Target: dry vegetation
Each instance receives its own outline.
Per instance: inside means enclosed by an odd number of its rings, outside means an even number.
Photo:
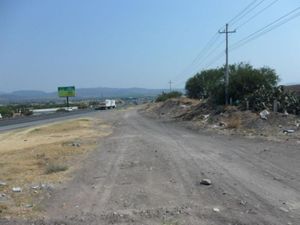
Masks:
[[[0,134],[0,181],[4,182],[8,185],[0,185],[0,218],[3,216],[27,216],[36,214],[38,210],[38,204],[44,197],[48,188],[69,178],[70,172],[74,170],[79,158],[82,159],[86,152],[95,148],[97,137],[106,136],[111,133],[111,128],[99,120],[88,118],[71,120],[54,124],[13,131]],[[13,187],[21,187],[22,192],[18,193],[11,192]]]
[[[292,114],[286,115],[279,113],[272,113],[269,109],[270,113],[267,120],[262,120],[260,117],[258,112],[242,111],[237,106],[214,106],[209,104],[204,100],[196,100],[183,97],[182,98],[170,99],[164,102],[155,103],[151,103],[145,106],[141,111],[152,117],[167,120],[186,122],[185,124],[195,130],[208,130],[224,134],[236,134],[246,136],[250,138],[254,138],[258,137],[270,140],[283,141],[289,140],[289,142],[293,140],[300,144],[300,117]],[[286,134],[282,131],[289,129],[295,131],[292,133]]]

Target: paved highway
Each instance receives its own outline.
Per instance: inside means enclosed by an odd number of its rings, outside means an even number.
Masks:
[[[0,132],[21,128],[37,125],[42,124],[58,121],[67,119],[76,118],[80,117],[84,115],[92,115],[96,113],[101,113],[101,111],[89,110],[76,110],[78,111],[66,112],[61,112],[36,116],[18,117],[20,118],[4,119],[0,120]]]

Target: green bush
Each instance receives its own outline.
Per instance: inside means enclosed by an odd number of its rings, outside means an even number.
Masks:
[[[45,173],[48,174],[55,173],[63,171],[66,171],[68,168],[68,166],[57,164],[52,163],[48,165],[47,165]]]
[[[177,91],[173,91],[168,93],[163,92],[156,98],[156,102],[160,102],[165,101],[168,99],[173,98],[178,98],[182,96],[182,93]]]
[[[268,90],[272,90],[277,84],[279,80],[278,76],[274,70],[267,67],[263,67],[258,69],[253,68],[250,64],[240,63],[239,64],[229,65],[229,97],[235,102],[239,102],[243,101],[251,94],[263,87]],[[225,67],[220,68],[212,69],[202,71],[191,78],[187,81],[185,86],[188,97],[193,98],[209,98],[214,103],[220,104],[224,104],[225,98],[225,88],[224,75]]]

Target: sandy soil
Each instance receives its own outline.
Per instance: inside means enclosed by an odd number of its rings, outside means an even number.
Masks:
[[[71,120],[25,129],[16,130],[0,134],[0,155],[1,153],[0,164],[1,168],[0,173],[0,180],[7,185],[0,185],[0,217],[21,216],[29,217],[39,215],[39,204],[45,196],[50,194],[52,187],[68,178],[70,173],[76,168],[74,162],[79,159],[84,157],[86,152],[93,149],[96,145],[97,137],[106,136],[111,133],[110,127],[99,120],[92,118],[80,118],[82,119]],[[19,193],[11,191],[15,187],[19,187],[23,190]]]

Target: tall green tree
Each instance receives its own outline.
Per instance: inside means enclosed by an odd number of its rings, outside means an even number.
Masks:
[[[237,100],[242,101],[248,96],[263,86],[266,89],[271,89],[275,87],[279,81],[279,77],[273,69],[266,67],[255,69],[252,65],[245,63],[238,63],[240,64],[229,65],[229,96],[235,101]],[[210,98],[216,102],[221,104],[224,103],[224,75],[225,67],[213,69],[204,70],[192,77],[187,81],[185,86],[188,97],[193,98]]]
[[[201,71],[201,73],[198,73],[187,81],[185,87],[187,94],[190,98],[206,98],[210,96],[214,93],[217,92],[218,89],[223,86],[223,82],[224,82],[223,78],[224,73],[223,73],[222,69],[218,68],[219,69],[213,69]]]

